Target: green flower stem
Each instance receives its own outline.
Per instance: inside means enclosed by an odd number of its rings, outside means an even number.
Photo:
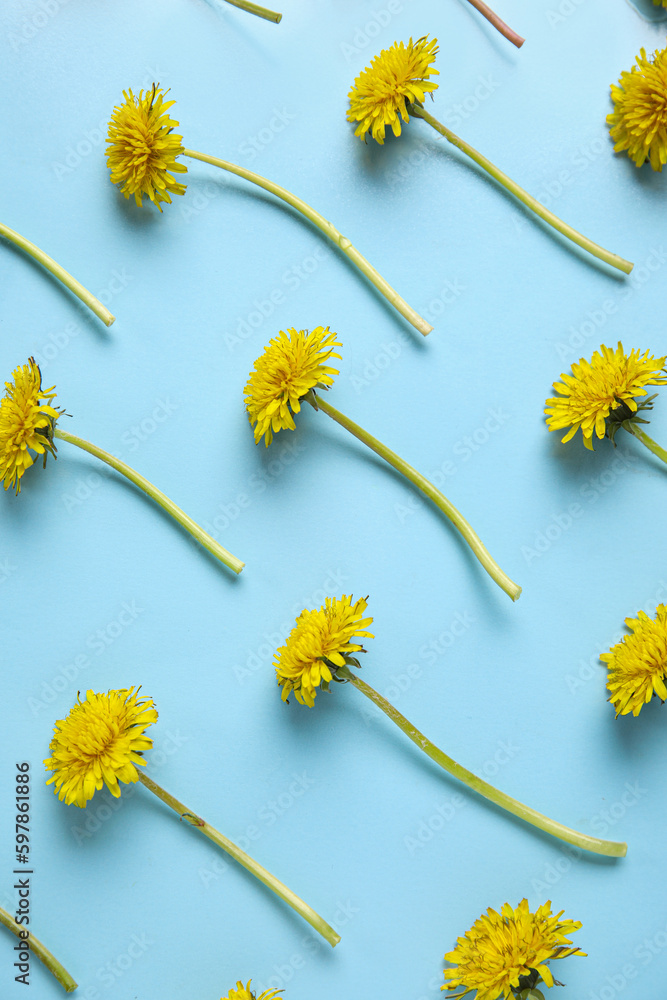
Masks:
[[[395,469],[401,473],[434,503],[443,512],[464,538],[483,567],[503,591],[514,601],[518,600],[522,589],[507,576],[491,556],[479,537],[467,521],[446,497],[420,473],[379,441],[311,390],[304,398],[313,407],[322,411],[350,432]]]
[[[249,181],[270,192],[300,212],[334,243],[361,271],[403,317],[425,336],[433,329],[388,283],[340,232],[331,223],[302,200],[271,181],[251,171],[224,160],[187,149],[182,154],[228,171]]]
[[[107,327],[113,324],[115,317],[102,303],[68,272],[38,247],[4,224],[0,223],[0,234],[36,260],[57,278],[102,320]]]
[[[280,22],[283,15],[254,3],[244,0],[225,0],[230,4],[257,16],[276,23]]]
[[[124,476],[141,489],[169,514],[208,551],[236,573],[240,573],[245,564],[233,555],[221,545],[163,493],[123,461],[91,443],[56,427],[54,431],[54,436],[78,447],[94,456]]]
[[[16,923],[12,916],[0,907],[0,923],[6,927],[18,938],[24,940],[30,949],[53,975],[68,993],[75,991],[78,985],[70,974],[47,948],[30,932],[28,939],[22,937],[26,931],[25,927]]]
[[[511,28],[482,0],[469,0],[472,6],[476,8],[501,34],[519,49],[524,43],[525,39]]]
[[[340,935],[306,903],[230,840],[201,818],[190,812],[185,805],[158,785],[144,773],[140,771],[139,780],[162,801],[197,830],[226,852],[243,867],[262,882],[301,916],[333,947],[340,941]]]
[[[657,457],[667,464],[667,451],[659,445],[636,424],[631,424],[629,429],[631,433]]]
[[[346,667],[337,667],[335,676],[348,680],[378,707],[429,757],[450,774],[461,781],[474,791],[534,826],[570,844],[591,852],[612,857],[624,857],[627,852],[627,844],[604,840],[581,833],[558,823],[502,792],[457,763],[431,742],[381,695]]]
[[[468,156],[539,217],[563,235],[596,257],[625,273],[631,273],[634,264],[608,251],[584,236],[561,220],[499,169],[470,145],[434,118],[425,108],[410,104],[410,113],[423,119],[457,148]]]

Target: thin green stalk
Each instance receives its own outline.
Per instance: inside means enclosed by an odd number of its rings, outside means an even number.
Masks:
[[[282,13],[278,13],[247,0],[225,0],[234,6],[257,16],[276,23],[280,22],[282,18]]]
[[[34,244],[4,224],[0,223],[0,234],[36,260],[46,269],[56,277],[103,321],[107,327],[115,321],[115,317],[102,303],[68,272],[49,256]]]
[[[630,273],[634,264],[608,251],[584,236],[572,227],[565,223],[517,184],[480,153],[433,117],[425,108],[410,104],[410,112],[416,117],[422,118],[457,148],[468,156],[539,217],[573,242],[601,260],[625,273]]]
[[[305,202],[277,184],[251,171],[224,160],[187,149],[183,149],[183,155],[187,156],[226,170],[251,182],[268,191],[297,210],[316,226],[325,235],[349,258],[403,317],[425,336],[433,329],[388,283],[340,232],[326,219]]]
[[[667,464],[667,451],[658,444],[636,424],[630,424],[629,428],[631,433],[657,457]]]
[[[0,923],[6,927],[18,938],[23,941],[53,975],[68,993],[75,991],[78,985],[70,974],[47,948],[30,932],[28,938],[23,937],[27,930],[25,926],[17,924],[14,918],[0,906]]]
[[[139,780],[162,801],[197,830],[226,852],[243,867],[257,878],[298,913],[333,947],[340,941],[340,935],[320,916],[307,904],[274,876],[230,840],[201,818],[188,810],[186,806],[165,790],[144,773],[139,772]]]
[[[519,49],[524,43],[525,39],[511,28],[482,0],[469,0],[472,6],[476,8],[501,34]]]
[[[56,427],[54,431],[54,436],[78,447],[94,456],[124,476],[141,489],[169,514],[208,551],[236,573],[240,573],[245,564],[230,553],[162,492],[123,461],[91,443]]]
[[[509,578],[491,556],[479,537],[463,516],[443,494],[419,472],[378,440],[311,390],[304,398],[315,410],[319,409],[350,432],[395,469],[401,473],[434,503],[447,517],[464,538],[483,567],[503,591],[515,602],[519,597],[522,588]]]
[[[570,844],[591,852],[612,857],[624,857],[627,852],[627,844],[604,840],[581,833],[551,819],[502,792],[457,763],[431,742],[381,695],[346,667],[338,667],[335,675],[349,681],[378,707],[429,757],[450,774],[461,781],[474,791],[534,826]]]

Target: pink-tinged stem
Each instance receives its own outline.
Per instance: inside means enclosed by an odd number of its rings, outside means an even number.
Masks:
[[[476,8],[501,34],[519,49],[524,43],[525,39],[511,28],[482,0],[469,0],[472,6]]]

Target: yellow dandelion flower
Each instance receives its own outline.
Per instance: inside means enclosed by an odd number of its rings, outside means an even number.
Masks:
[[[321,685],[326,688],[333,678],[336,667],[344,667],[349,662],[356,662],[350,654],[366,651],[355,640],[361,637],[375,637],[367,629],[374,619],[363,617],[367,606],[366,600],[360,598],[352,605],[352,597],[344,595],[340,598],[326,598],[325,604],[318,610],[303,610],[284,645],[278,649],[274,658],[277,679],[282,688],[282,699],[286,700],[293,690],[298,703],[313,707],[317,689]]]
[[[610,692],[609,700],[616,710],[616,716],[628,714],[638,715],[643,705],[649,703],[655,694],[663,703],[667,698],[667,607],[662,604],[657,607],[655,618],[651,619],[645,612],[639,611],[637,618],[627,618],[624,623],[632,632],[611,648],[609,653],[601,654],[600,659],[607,664],[608,674],[607,687]]]
[[[625,151],[638,168],[648,159],[653,170],[659,172],[667,161],[667,48],[655,52],[652,59],[646,57],[646,51],[642,48],[630,72],[622,71],[618,86],[611,85],[611,94],[615,110],[607,118],[611,136],[615,143],[614,149],[617,153]]]
[[[119,781],[132,784],[138,780],[137,764],[144,766],[145,762],[141,754],[153,746],[152,739],[144,735],[146,728],[157,720],[158,714],[150,698],[139,696],[139,690],[134,687],[97,694],[89,690],[84,701],[78,700],[66,719],[57,721],[50,747],[51,757],[44,761],[46,769],[53,772],[46,784],[55,783],[54,791],[62,801],[84,808],[97,790],[106,785],[114,797],[120,797]]]
[[[16,494],[20,493],[22,476],[34,461],[31,452],[43,455],[44,466],[48,453],[56,457],[56,448],[53,441],[55,423],[61,414],[59,410],[50,405],[55,396],[54,387],[44,390],[41,383],[41,370],[31,357],[27,364],[17,367],[13,373],[13,382],[5,382],[6,392],[0,403],[0,471],[5,489],[15,488]]]
[[[632,350],[628,356],[620,342],[615,350],[603,345],[594,353],[590,362],[581,358],[578,364],[572,364],[572,375],[561,374],[562,382],[552,385],[558,396],[546,400],[547,425],[550,431],[569,429],[561,441],[568,442],[581,427],[585,447],[592,451],[594,434],[600,440],[607,434],[614,437],[607,420],[619,422],[637,436],[642,437],[632,424],[642,406],[637,404],[636,398],[646,396],[646,386],[667,384],[667,376],[664,372],[665,357],[655,359],[647,350],[642,356],[639,350]]]
[[[111,170],[111,182],[120,185],[123,194],[127,199],[133,194],[137,205],[141,206],[144,194],[162,211],[161,202],[171,203],[171,194],[183,195],[187,186],[176,181],[172,173],[187,173],[187,167],[176,161],[176,157],[184,152],[182,137],[172,131],[179,123],[166,114],[176,101],[164,101],[167,91],[162,91],[157,83],[148,91],[141,90],[137,98],[131,90],[123,93],[124,103],[114,108],[108,130],[107,165]]]
[[[243,867],[254,875],[298,913],[334,947],[340,940],[340,935],[302,899],[228,838],[159,785],[143,771],[137,771],[137,765],[146,765],[142,754],[153,746],[153,740],[144,734],[147,727],[157,721],[158,715],[151,698],[139,698],[139,688],[132,687],[99,694],[89,690],[83,703],[79,698],[66,719],[57,721],[50,747],[51,757],[44,761],[46,770],[53,772],[46,784],[55,783],[54,792],[68,804],[84,808],[97,790],[106,785],[115,797],[120,797],[119,782],[132,783],[138,781],[174,811],[180,819],[221,848]],[[275,990],[261,995],[267,1000],[275,995]],[[240,981],[236,987],[242,989]]]
[[[254,426],[255,443],[259,443],[263,434],[267,448],[273,438],[273,434],[283,429],[295,429],[293,414],[300,411],[302,399],[315,387],[325,388],[333,384],[333,378],[339,371],[327,365],[329,359],[342,357],[333,350],[341,345],[329,328],[320,326],[309,332],[289,329],[270,341],[263,354],[255,363],[244,390],[245,401],[249,419]]]
[[[390,125],[395,136],[401,135],[401,117],[405,123],[409,121],[408,106],[414,102],[422,103],[426,94],[437,89],[438,84],[428,78],[434,75],[439,75],[439,71],[431,68],[438,51],[437,38],[429,42],[426,35],[413,44],[412,37],[408,44],[396,42],[389,48],[373,58],[370,67],[366,67],[356,79],[349,93],[350,107],[346,119],[351,122],[360,122],[354,134],[364,140],[368,131],[379,144],[384,144],[385,128]]]
[[[660,6],[661,4],[663,7],[667,7],[667,0],[653,0],[654,5]]]
[[[580,848],[604,855],[617,857],[626,855],[627,845],[586,835],[555,821],[502,792],[458,763],[433,743],[383,696],[350,668],[361,667],[355,653],[366,652],[358,640],[362,637],[375,637],[366,629],[374,620],[364,616],[367,605],[365,598],[352,603],[352,597],[329,598],[318,610],[303,610],[285,643],[275,652],[274,665],[283,702],[293,691],[299,704],[313,708],[318,688],[328,690],[330,682],[349,683],[381,710],[417,747],[444,770],[475,792],[536,827]]]
[[[258,997],[254,992],[250,990],[250,986],[251,980],[249,980],[245,987],[242,982],[238,981],[236,985],[236,989],[231,989],[226,997],[220,1000],[272,1000],[284,991],[274,989],[263,991]]]
[[[572,946],[568,936],[581,927],[581,923],[569,920],[561,920],[562,912],[552,916],[550,900],[540,906],[534,914],[530,912],[527,900],[523,899],[515,910],[507,903],[502,906],[500,914],[491,908],[477,920],[466,934],[457,939],[457,947],[444,958],[457,967],[444,970],[445,978],[450,981],[440,989],[452,991],[452,995],[459,997],[476,990],[476,1000],[507,1000],[519,989],[533,990],[541,979],[550,988],[555,981],[547,962],[573,955],[585,956],[584,952]]]

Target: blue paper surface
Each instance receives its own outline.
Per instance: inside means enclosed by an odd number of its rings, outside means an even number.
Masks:
[[[442,957],[488,906],[546,901],[584,925],[573,940],[590,955],[556,964],[563,998],[661,997],[667,961],[667,916],[663,868],[667,755],[661,704],[615,722],[598,656],[623,635],[623,619],[667,599],[664,467],[626,434],[589,452],[546,431],[542,410],[554,380],[603,342],[665,354],[666,178],[614,154],[608,133],[609,89],[640,51],[664,47],[667,23],[661,9],[617,0],[496,0],[497,11],[528,40],[517,52],[463,0],[283,2],[283,23],[275,26],[215,0],[4,0],[0,21],[3,110],[2,220],[42,247],[107,303],[118,319],[108,330],[42,269],[4,242],[0,248],[0,369],[5,379],[32,354],[69,415],[61,426],[124,458],[248,564],[239,579],[212,560],[136,489],[72,446],[26,475],[21,496],[0,496],[0,580],[3,677],[0,904],[14,912],[14,764],[31,763],[32,928],[76,977],[84,1000],[218,1000],[240,979],[293,998],[383,997],[389,1000],[434,1000],[443,982]],[[53,728],[83,691],[141,685],[160,710],[147,770],[161,784],[237,842],[338,928],[342,942],[333,952],[298,916],[140,787],[96,795],[85,811],[59,803],[42,770]],[[349,685],[318,695],[314,709],[280,703],[271,659],[301,610],[343,593],[366,596],[374,623],[362,675],[447,753],[510,794],[578,830],[628,842],[628,857],[615,861],[577,853],[496,809],[447,777]],[[396,314],[347,260],[296,212],[244,181],[188,159],[187,192],[161,213],[126,201],[110,183],[104,152],[106,124],[123,91],[155,82],[170,88],[185,146],[245,165],[294,191],[334,223],[435,329],[425,340]],[[524,592],[515,605],[492,583],[443,516],[341,428],[310,408],[267,449],[254,445],[241,394],[252,363],[279,329],[319,326],[338,331],[344,354],[329,400],[440,485]],[[574,227],[637,264],[630,278],[611,271],[542,225],[423,123],[415,120],[382,147],[358,142],[344,116],[352,80],[381,48],[429,33],[440,41],[434,113]],[[14,937],[0,933],[0,996],[55,998],[62,990],[34,959],[29,994],[14,978]],[[658,398],[649,432],[667,443],[667,406]]]

